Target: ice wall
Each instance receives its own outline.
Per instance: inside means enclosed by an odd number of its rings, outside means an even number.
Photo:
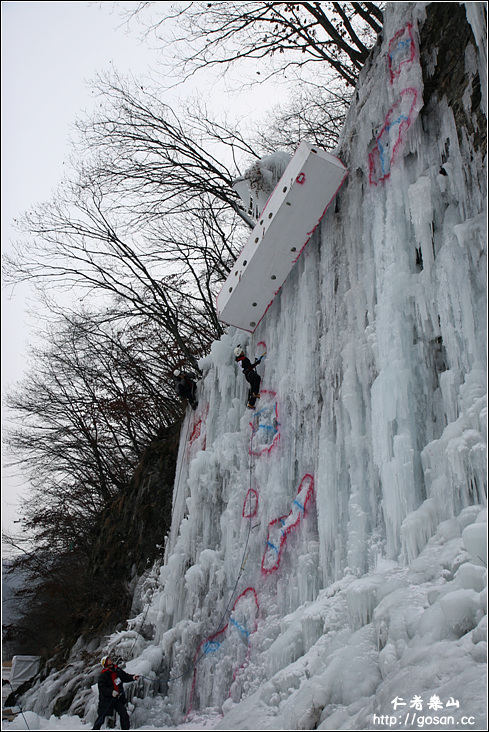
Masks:
[[[201,709],[228,709],[257,690],[262,683],[300,658],[324,632],[324,614],[319,612],[306,622],[301,615],[336,582],[344,582],[346,629],[371,628],[383,574],[375,574],[386,560],[398,569],[412,566],[442,524],[469,510],[457,531],[478,516],[469,508],[485,504],[485,168],[481,155],[466,138],[461,146],[452,111],[443,100],[424,111],[419,41],[425,4],[400,3],[388,9],[383,40],[363,74],[337,153],[350,171],[349,178],[253,338],[231,328],[204,361],[199,412],[190,415],[184,430],[177,473],[173,525],[160,575],[161,585],[149,613],[171,677],[167,709],[174,719]],[[246,383],[234,362],[233,349],[239,342],[253,359],[266,349],[260,405],[254,418],[246,408]],[[480,65],[468,52],[465,59],[469,87]],[[371,685],[383,676],[378,660],[372,657]],[[280,696],[266,704],[280,707]]]
[[[221,729],[375,729],[375,714],[391,713],[399,724],[409,698],[438,695],[442,704],[477,716],[473,729],[483,729],[486,594],[485,588],[486,379],[485,158],[468,133],[458,130],[454,112],[441,94],[426,107],[420,40],[426,3],[389,3],[382,38],[361,78],[336,154],[351,173],[254,336],[230,329],[203,360],[197,412],[189,412],[184,425],[176,474],[172,528],[166,544],[165,560],[138,589],[141,613],[109,641],[113,651],[131,659],[130,670],[166,680],[160,703],[136,702],[134,723],[176,723],[207,710],[224,716]],[[469,17],[476,41],[462,55],[469,98],[476,74],[485,75],[483,3],[470,3]],[[262,395],[255,414],[246,409],[247,385],[232,353],[239,343],[251,358],[262,355]],[[414,719],[403,728],[418,728]]]
[[[265,680],[300,657],[309,643],[289,629],[285,618],[318,599],[320,591],[335,582],[368,576],[386,559],[406,568],[417,558],[442,523],[485,501],[485,168],[479,152],[459,140],[452,110],[442,100],[430,110],[423,110],[423,76],[420,63],[419,28],[424,20],[424,4],[400,3],[389,9],[382,42],[364,72],[337,152],[350,172],[349,178],[253,338],[230,329],[204,361],[199,411],[190,415],[183,434],[177,475],[173,525],[160,575],[161,585],[149,613],[171,676],[168,705],[175,719],[196,710],[225,708],[247,696]],[[265,350],[262,396],[255,421],[246,409],[246,382],[234,362],[233,349],[239,342],[253,359]],[[348,595],[351,626],[362,627],[371,621],[376,603],[377,584],[366,582]],[[469,83],[479,64],[468,54],[465,60]],[[310,644],[322,633],[322,618],[312,623]]]

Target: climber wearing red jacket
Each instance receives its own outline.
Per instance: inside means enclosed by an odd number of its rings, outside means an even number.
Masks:
[[[104,656],[101,661],[103,668],[98,683],[99,696],[98,713],[98,717],[92,729],[95,730],[100,730],[106,716],[111,715],[115,710],[120,716],[122,730],[129,730],[129,718],[126,707],[126,699],[123,686],[123,683],[138,679],[139,675],[131,675],[127,673],[122,669],[118,667],[110,656]]]

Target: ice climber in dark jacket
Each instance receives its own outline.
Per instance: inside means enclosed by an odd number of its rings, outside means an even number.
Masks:
[[[260,396],[260,389],[261,377],[255,370],[257,365],[261,362],[261,358],[257,359],[253,364],[245,355],[240,345],[234,350],[235,360],[241,365],[246,379],[250,385],[250,387],[247,406],[252,409],[254,408],[256,401]]]
[[[176,369],[173,374],[175,391],[181,399],[186,399],[194,411],[198,407],[198,402],[196,396],[196,388],[195,377],[193,373],[185,372],[179,369]]]
[[[110,716],[114,710],[119,714],[121,722],[121,730],[130,730],[128,713],[126,707],[126,699],[124,691],[123,684],[138,679],[139,675],[132,675],[127,673],[122,669],[118,667],[110,656],[104,656],[101,661],[103,668],[98,683],[99,696],[98,711],[98,717],[92,729],[95,730],[100,730],[106,716]]]

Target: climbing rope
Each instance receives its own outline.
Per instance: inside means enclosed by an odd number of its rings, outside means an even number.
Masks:
[[[139,628],[136,632],[135,638],[133,643],[129,651],[129,656],[131,656],[136,643],[138,639],[139,634],[144,624],[150,605],[148,601]],[[178,492],[180,487],[180,481],[183,465],[183,460],[182,458],[180,465],[178,476],[176,480],[176,491],[175,498],[172,505],[176,505],[176,501],[178,496]],[[187,445],[188,437],[190,429],[190,419],[188,416],[187,421],[187,427],[184,445]]]
[[[22,709],[22,708],[18,702],[17,698],[16,701],[16,706],[18,706],[25,723],[28,730],[30,730],[30,728],[27,722],[27,720]],[[16,693],[10,681],[8,679],[8,683],[10,687],[11,688],[15,698],[16,698],[15,695]]]
[[[235,594],[246,564],[249,554],[248,548],[252,527],[251,495],[252,481],[254,463],[252,446],[254,433],[252,429],[251,434],[250,442],[249,481],[249,488],[248,493],[250,502],[250,506],[248,526],[248,531],[242,556],[240,568],[236,580],[225,609],[222,614],[216,631],[208,637],[212,639],[224,629],[225,625],[224,621],[227,615]],[[169,682],[178,680],[186,676],[191,672],[195,670],[200,661],[207,655],[207,644],[205,644],[203,652],[198,657],[185,671],[177,676],[169,678]]]
[[[135,645],[138,639],[141,630],[144,624],[148,611],[149,611],[150,603],[148,602],[145,609],[141,622],[135,636],[134,641],[129,651],[129,656],[131,656]]]
[[[178,476],[176,480],[176,491],[175,496],[173,502],[173,506],[177,505],[176,504],[180,486],[180,481],[183,465],[183,460],[182,458],[180,465]],[[188,438],[190,430],[190,414],[187,420],[187,429],[185,438],[184,445],[187,446]]]
[[[129,651],[129,656],[131,656],[139,636],[139,634],[144,624],[148,611],[149,611],[150,603],[148,602],[145,609],[141,622],[135,636],[134,641]],[[183,458],[180,463],[180,467],[178,475],[175,482],[176,486],[176,491],[175,498],[172,505],[176,505],[176,501],[178,496],[178,492],[180,487],[180,481],[183,465]],[[190,428],[190,417],[187,417],[187,428],[185,438],[184,445],[188,445],[187,444]],[[107,712],[104,712],[104,716],[105,716]]]

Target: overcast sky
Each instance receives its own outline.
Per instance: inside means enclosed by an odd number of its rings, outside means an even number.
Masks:
[[[63,163],[69,152],[68,142],[72,124],[80,111],[90,108],[93,102],[88,82],[97,72],[114,67],[122,71],[130,70],[137,75],[146,72],[156,55],[122,27],[120,17],[113,11],[113,3],[63,2],[2,2],[2,250],[6,250],[15,234],[11,226],[12,220],[31,206],[48,199],[63,174]],[[17,379],[22,363],[25,342],[28,337],[23,297],[19,295],[6,302],[2,291],[2,385]]]
[[[88,83],[95,73],[113,68],[139,76],[147,73],[151,65],[155,67],[155,52],[139,42],[135,33],[129,34],[111,2],[96,3],[82,2],[2,2],[2,106],[2,251],[6,251],[15,235],[11,221],[33,205],[48,199],[62,177],[64,161],[69,153],[69,140],[72,123],[82,110],[91,108],[93,100]],[[27,288],[21,288],[10,300],[2,287],[2,390],[21,376],[31,332],[26,306]],[[5,472],[2,477],[2,527],[8,530],[13,516],[17,490],[14,482]]]
[[[2,2],[2,161],[2,251],[7,251],[15,234],[11,221],[34,205],[49,199],[63,174],[63,163],[70,151],[68,143],[74,120],[84,110],[90,110],[94,102],[89,83],[96,73],[112,69],[142,77],[158,67],[156,52],[140,42],[135,31],[130,33],[111,2],[62,2]],[[29,342],[32,337],[32,316],[28,315],[29,289],[19,287],[10,300],[2,287],[2,389],[18,380],[22,373]],[[4,472],[2,476],[2,525],[7,531],[11,526],[19,491],[11,477]],[[238,102],[252,114],[280,96],[269,88],[266,92],[258,89],[244,97],[232,98],[233,108]],[[214,88],[207,93],[215,100],[219,97]],[[229,100],[223,98],[222,105],[227,108]],[[122,3],[126,8],[138,3]]]

